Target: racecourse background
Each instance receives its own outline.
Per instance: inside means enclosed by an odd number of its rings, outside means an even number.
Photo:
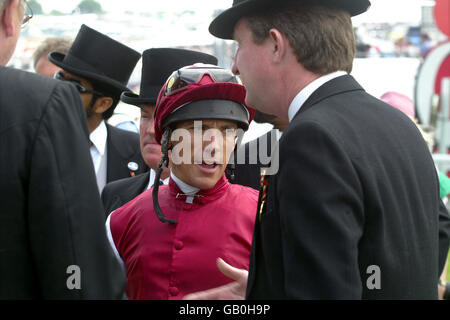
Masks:
[[[415,79],[418,68],[421,62],[420,58],[377,58],[356,58],[354,62],[352,74],[368,93],[378,98],[384,93],[388,91],[396,91],[404,94],[413,99],[414,95]],[[252,123],[249,130],[244,136],[243,143],[253,139],[272,129],[272,125]]]

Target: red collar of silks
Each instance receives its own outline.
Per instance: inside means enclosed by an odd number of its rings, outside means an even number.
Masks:
[[[199,190],[193,197],[193,203],[202,205],[215,200],[223,196],[223,195],[230,186],[230,184],[227,179],[225,174],[224,173],[220,179],[217,182],[211,189],[207,189]],[[168,186],[172,201],[174,200],[173,198],[177,199],[180,201],[185,202],[188,195],[184,194],[182,191],[174,181],[173,179],[170,179]]]
[[[206,84],[194,83],[189,83],[186,89],[172,95],[166,96],[164,94],[167,82],[163,87],[159,93],[157,101],[155,113],[155,138],[157,142],[161,144],[161,140],[163,132],[163,120],[174,111],[180,107],[184,106],[191,102],[202,100],[228,100],[236,102],[243,105],[247,109],[249,116],[248,122],[250,123],[254,116],[255,110],[246,106],[245,101],[246,91],[244,86],[240,84],[224,82],[217,82],[215,83]]]

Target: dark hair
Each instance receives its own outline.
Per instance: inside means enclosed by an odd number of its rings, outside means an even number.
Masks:
[[[355,39],[350,14],[344,10],[296,1],[284,3],[274,9],[254,13],[246,17],[247,26],[252,32],[254,43],[261,44],[269,35],[270,29],[275,28],[285,35],[293,49],[298,61],[309,71],[318,74],[326,74],[340,70],[351,72],[356,48]]]
[[[101,92],[105,97],[109,97],[113,99],[113,103],[112,103],[111,107],[102,114],[104,120],[108,120],[113,114],[116,107],[120,101],[120,99],[121,91],[105,84],[94,80],[88,80],[90,81],[92,85],[94,90]]]

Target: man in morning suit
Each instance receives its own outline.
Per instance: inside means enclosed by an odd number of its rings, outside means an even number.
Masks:
[[[237,281],[234,289],[241,289],[238,293],[248,299],[437,299],[436,285],[448,250],[449,217],[439,197],[438,179],[432,158],[419,131],[406,115],[368,94],[350,75],[355,49],[355,43],[351,17],[367,10],[370,5],[369,0],[313,0],[309,1],[235,0],[232,7],[219,15],[210,25],[210,32],[217,37],[237,40],[238,45],[232,69],[242,80],[247,89],[246,102],[261,111],[281,117],[290,121],[279,142],[279,169],[277,174],[265,177],[257,210],[248,280],[245,271],[232,269],[222,264]],[[212,293],[230,294],[220,287]]]
[[[148,168],[142,158],[139,149],[139,136],[135,133],[116,128],[106,123],[113,114],[115,108],[119,102],[121,93],[128,90],[127,84],[133,70],[141,55],[134,50],[85,25],[82,25],[68,53],[64,54],[56,51],[49,54],[48,60],[64,70],[55,74],[55,78],[74,83],[79,91],[87,115],[91,146],[90,151],[96,174],[100,194],[105,184],[112,181],[146,172]]]
[[[154,135],[154,117],[155,106],[158,94],[167,79],[173,71],[185,66],[196,63],[217,64],[217,58],[211,55],[191,50],[168,48],[154,48],[144,51],[142,56],[143,60],[141,86],[139,95],[129,91],[123,93],[121,99],[123,102],[137,106],[141,109],[140,131],[140,148],[143,159],[151,169],[150,171],[139,175],[133,178],[126,178],[112,182],[106,185],[103,191],[102,196],[106,217],[114,210],[120,207],[154,185],[155,173],[161,158],[161,147],[156,141]],[[160,183],[168,184],[169,176],[169,170],[165,169],[162,174]]]
[[[4,67],[12,55],[19,36],[22,24],[29,20],[30,15],[23,15],[28,4],[22,0],[0,0],[0,195],[0,299],[116,299],[122,297],[125,289],[125,276],[108,243],[104,226],[101,201],[98,194],[92,162],[89,155],[88,132],[85,115],[78,92],[74,86],[43,76]]]

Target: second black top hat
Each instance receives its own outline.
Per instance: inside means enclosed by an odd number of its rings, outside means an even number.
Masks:
[[[135,105],[148,104],[155,104],[158,96],[158,94],[165,82],[172,72],[186,66],[198,63],[212,64],[217,65],[217,58],[208,54],[196,51],[182,49],[168,48],[152,48],[143,52],[142,71],[140,94],[138,95],[130,91],[123,92],[121,96],[121,100],[126,103]]]

